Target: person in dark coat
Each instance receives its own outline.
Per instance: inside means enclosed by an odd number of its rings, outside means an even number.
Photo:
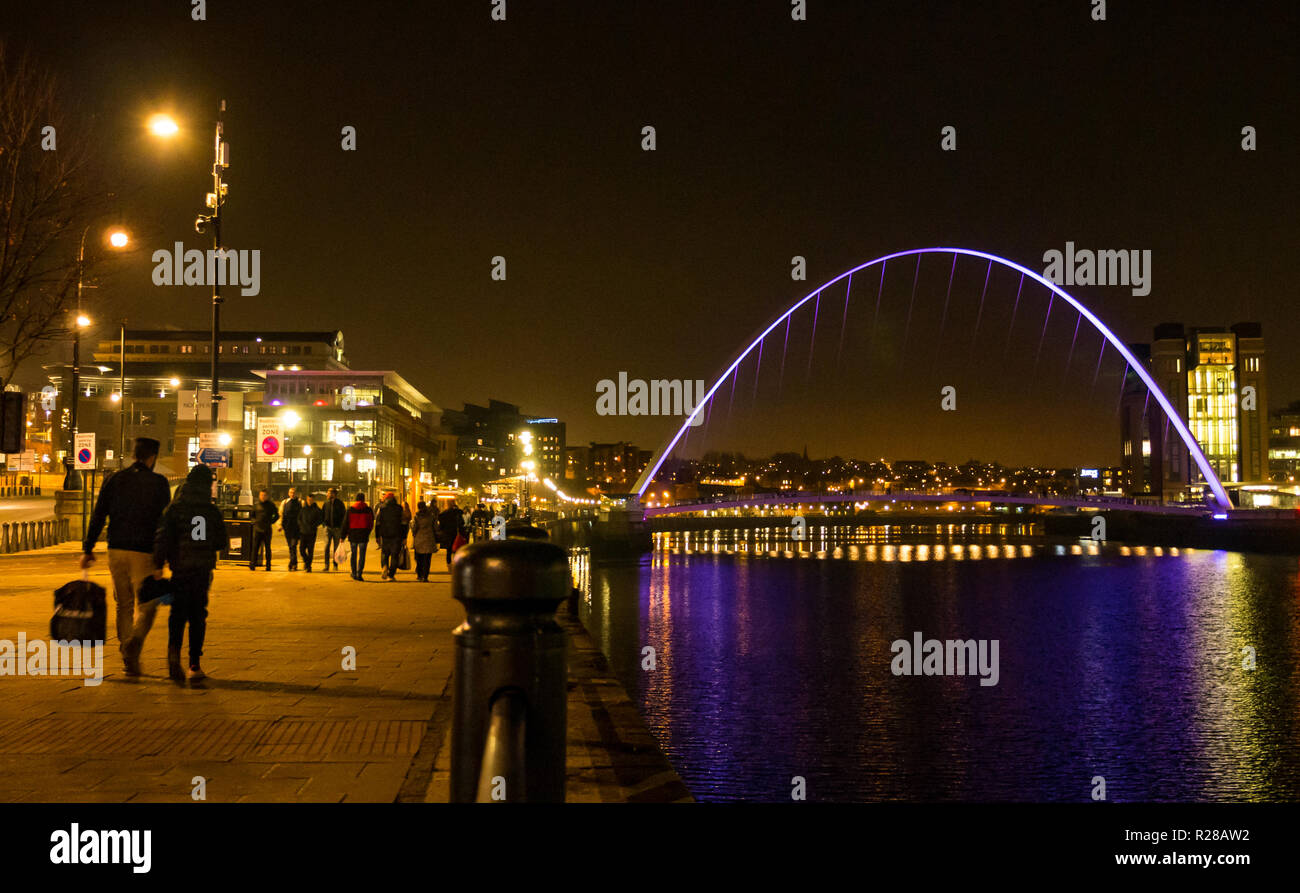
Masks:
[[[92,552],[107,519],[108,525],[108,560],[116,606],[116,629],[127,676],[139,675],[138,657],[155,618],[156,604],[148,601],[136,608],[140,585],[151,575],[154,532],[160,517],[171,500],[171,489],[165,477],[153,471],[160,447],[159,441],[149,438],[137,438],[134,447],[134,464],[109,476],[101,489],[86,530],[80,562],[81,569],[87,569],[96,560]]]
[[[357,492],[355,502],[346,510],[344,526],[345,532],[351,545],[351,566],[353,579],[361,581],[363,577],[365,558],[368,541],[375,522],[373,510],[365,503],[365,493]]]
[[[296,571],[298,567],[298,546],[299,532],[298,517],[302,506],[296,492],[296,488],[289,487],[288,496],[281,507],[281,525],[289,551],[289,571]]]
[[[453,555],[453,547],[458,534],[465,528],[464,512],[457,506],[453,504],[438,514],[438,541],[440,546],[446,550],[446,562],[449,568]]]
[[[415,568],[417,579],[422,582],[427,582],[433,553],[437,550],[436,530],[437,518],[426,503],[420,501],[412,521],[412,548],[415,558]]]
[[[374,532],[380,546],[383,570],[381,580],[394,580],[400,557],[401,551],[405,544],[408,527],[403,511],[394,494],[387,493],[376,515]]]
[[[325,571],[338,570],[338,563],[334,559],[335,553],[342,540],[347,508],[345,504],[338,496],[338,492],[336,488],[331,487],[322,506],[323,512],[322,526],[326,529],[327,537],[327,545],[325,555]]]
[[[489,527],[491,519],[491,514],[486,508],[485,503],[478,503],[476,507],[470,516],[469,523],[472,529],[473,540],[477,541],[489,538]]]
[[[273,527],[280,517],[279,511],[266,490],[260,490],[258,503],[254,510],[253,519],[253,548],[250,560],[250,570],[256,570],[263,550],[265,550],[265,569],[271,571],[271,550]]]
[[[189,626],[189,679],[196,682],[205,676],[200,663],[205,638],[208,597],[217,556],[230,546],[224,520],[211,499],[212,469],[199,464],[191,469],[175,500],[163,513],[156,529],[153,556],[156,578],[161,578],[164,564],[171,568],[172,605],[169,620],[168,656],[169,674],[177,681],[183,680],[180,658],[186,627]]]
[[[298,514],[299,546],[299,551],[302,558],[305,572],[310,573],[312,569],[314,550],[318,530],[322,523],[323,517],[323,510],[315,503],[314,498],[311,494],[305,494],[304,502]],[[326,558],[326,567],[328,568],[330,557],[327,553]]]

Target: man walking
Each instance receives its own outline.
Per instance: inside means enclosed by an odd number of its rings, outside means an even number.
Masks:
[[[259,501],[254,511],[253,526],[254,545],[250,562],[250,570],[256,570],[263,550],[265,550],[265,569],[271,571],[271,548],[273,528],[280,515],[279,511],[266,490],[259,490]]]
[[[281,516],[281,524],[289,551],[289,571],[296,571],[298,567],[299,514],[301,505],[296,493],[296,488],[290,487],[286,498],[280,510]]]
[[[357,492],[355,501],[345,512],[345,526],[346,534],[351,545],[351,561],[352,579],[362,581],[367,546],[371,531],[374,527],[374,513],[365,501],[365,493]]]
[[[446,550],[446,563],[449,568],[453,556],[455,540],[464,527],[464,515],[462,509],[453,503],[439,514],[437,518],[439,545]]]
[[[299,548],[305,572],[311,574],[314,550],[318,530],[322,522],[323,516],[323,510],[315,503],[313,495],[309,493],[304,496],[304,503],[301,508],[298,516]],[[330,555],[326,554],[326,567],[329,567]]]
[[[335,553],[341,542],[347,507],[342,500],[338,498],[337,488],[330,487],[323,508],[323,516],[322,523],[327,533],[327,546],[325,554],[325,571],[338,570],[338,562],[334,560]]]
[[[382,565],[381,580],[394,580],[402,548],[404,547],[408,526],[404,519],[403,511],[394,494],[387,493],[375,518],[375,535],[380,544]]]
[[[169,674],[174,681],[185,680],[180,661],[186,626],[189,630],[188,676],[193,683],[205,677],[200,660],[205,639],[208,597],[217,555],[229,545],[224,519],[211,500],[212,470],[203,464],[191,469],[174,502],[164,511],[156,532],[153,556],[156,577],[161,577],[164,563],[170,566],[173,599],[169,621],[168,656]]]
[[[470,516],[470,522],[473,540],[477,542],[488,538],[489,534],[488,528],[492,515],[488,512],[484,503],[478,503],[476,507]]]
[[[80,565],[87,570],[95,560],[93,550],[107,519],[108,525],[108,559],[116,606],[116,627],[126,675],[139,676],[139,655],[156,614],[156,604],[152,602],[141,605],[137,616],[136,603],[140,585],[153,573],[153,535],[161,515],[172,497],[166,477],[153,471],[159,451],[159,441],[149,438],[137,438],[134,445],[134,464],[108,477],[103,485],[87,528]]]

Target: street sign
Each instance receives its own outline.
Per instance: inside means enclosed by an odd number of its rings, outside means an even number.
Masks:
[[[280,419],[266,418],[258,418],[257,423],[257,461],[277,461],[283,458],[284,446],[284,437],[283,424]]]
[[[74,449],[75,467],[80,470],[92,469],[96,467],[95,448],[95,433],[76,433],[75,438]]]
[[[231,450],[222,445],[223,436],[229,444],[229,435],[219,432],[207,432],[199,434],[199,449],[195,460],[199,463],[214,468],[231,466]]]
[[[228,449],[216,448],[205,448],[199,450],[197,458],[198,463],[213,468],[224,468],[230,466],[231,456],[231,451]]]
[[[27,452],[8,454],[6,457],[6,462],[7,470],[11,472],[35,471],[35,451],[25,451]]]
[[[185,421],[197,419],[206,421],[210,418],[211,406],[211,391],[207,389],[199,389],[197,396],[193,389],[186,389],[182,387],[176,391],[178,420]],[[235,391],[222,393],[219,412],[219,422],[243,422],[243,393]]]

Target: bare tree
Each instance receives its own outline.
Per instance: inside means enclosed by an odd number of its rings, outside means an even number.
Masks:
[[[84,226],[104,205],[104,196],[93,188],[89,160],[88,117],[80,128],[69,127],[62,112],[55,78],[34,61],[29,53],[16,54],[0,40],[0,389],[13,378],[20,366],[53,341],[70,338],[70,305],[76,292],[78,270],[77,253]]]

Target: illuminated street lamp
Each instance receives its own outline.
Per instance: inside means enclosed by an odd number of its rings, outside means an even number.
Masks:
[[[90,327],[91,321],[82,311],[82,296],[86,237],[93,224],[86,224],[80,239],[77,260],[77,308],[73,329],[74,334],[72,399],[68,450],[64,461],[65,469],[64,490],[80,490],[82,486],[81,476],[74,465],[75,438],[78,431],[78,409],[80,385],[80,347],[81,329]],[[115,229],[108,237],[109,243],[116,248],[124,248],[128,241],[125,233]]]
[[[218,256],[222,255],[221,232],[222,209],[229,189],[223,182],[223,172],[229,165],[229,144],[223,139],[225,103],[222,99],[215,126],[214,151],[212,170],[212,191],[206,194],[205,205],[209,213],[199,215],[195,221],[195,231],[202,235],[211,227],[213,238],[213,247]],[[211,416],[212,430],[217,431],[220,413],[219,372],[220,360],[220,309],[222,302],[219,279],[214,279],[212,304],[211,369]],[[149,118],[148,127],[153,134],[162,138],[173,138],[179,131],[179,125],[169,115],[157,114]]]
[[[179,131],[179,127],[176,121],[168,115],[164,114],[155,114],[149,118],[147,125],[149,130],[156,136],[163,138],[169,138],[176,135]]]

